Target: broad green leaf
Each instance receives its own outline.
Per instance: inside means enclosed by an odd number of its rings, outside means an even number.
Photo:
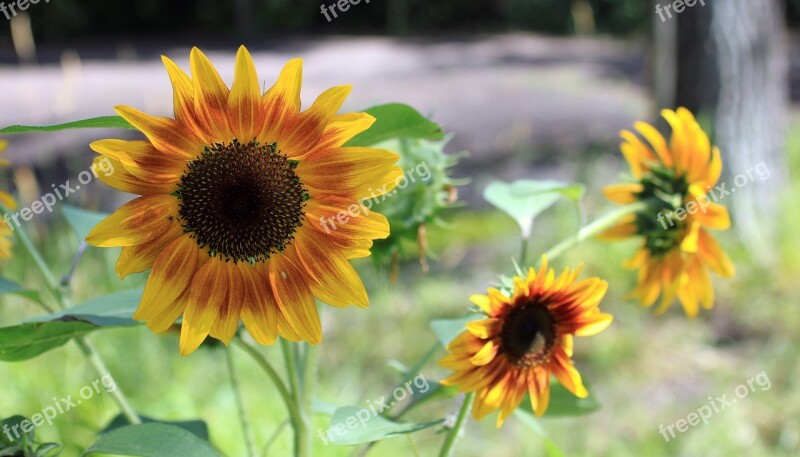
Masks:
[[[97,224],[108,216],[108,214],[85,210],[67,205],[62,205],[61,210],[63,215],[72,229],[73,229],[78,237],[79,241],[83,242],[89,233]]]
[[[12,327],[0,328],[0,361],[11,362],[21,361],[33,358],[41,354],[66,344],[71,338],[92,332],[99,327],[89,323],[77,321],[70,322],[28,323]]]
[[[405,138],[435,140],[440,140],[444,138],[444,133],[439,125],[427,119],[412,107],[404,104],[393,103],[372,107],[365,111],[376,118],[376,122],[366,131],[351,139],[345,146],[370,146],[383,141],[395,138]]]
[[[57,313],[34,317],[27,322],[16,326],[0,328],[0,360],[9,362],[26,360],[66,344],[71,338],[89,333],[104,327],[120,327],[138,325],[131,317],[141,298],[142,289],[134,289],[96,298]]]
[[[89,300],[73,307],[50,314],[39,316],[29,319],[30,322],[75,321],[82,321],[100,327],[139,325],[139,322],[132,320],[131,317],[138,306],[143,293],[143,289],[137,288],[114,293]]]
[[[543,181],[527,180],[521,180],[510,183],[496,181],[490,184],[484,191],[484,197],[487,201],[513,218],[519,225],[524,238],[529,238],[535,217],[554,204],[562,197],[575,201],[579,200],[586,190],[581,184],[570,184],[547,180]]]
[[[359,445],[381,440],[395,436],[410,433],[436,426],[444,422],[444,420],[439,420],[421,423],[398,423],[390,421],[378,415],[374,415],[369,408],[361,408],[353,406],[340,407],[334,412],[329,429],[323,433],[326,440],[338,445]]]
[[[125,426],[101,435],[99,439],[87,449],[84,455],[89,455],[97,453],[124,456],[147,457],[186,456],[197,457],[221,457],[206,441],[202,440],[192,433],[177,426],[159,423],[146,423],[142,424]]]
[[[40,301],[40,298],[38,292],[24,289],[24,288],[15,282],[6,278],[0,277],[0,295],[5,294],[10,294],[22,296],[38,302]]]
[[[539,422],[534,416],[518,409],[513,413],[519,420],[533,430],[543,440],[548,457],[564,457],[564,454],[554,442],[549,438]]]
[[[429,324],[436,336],[439,342],[445,347],[461,333],[466,330],[466,324],[473,321],[484,318],[478,313],[455,319],[448,319],[432,320]]]
[[[179,421],[163,421],[140,415],[140,417],[143,423],[157,423],[171,425],[181,428],[193,434],[199,438],[208,441],[209,439],[209,433],[207,424],[201,420]],[[130,425],[127,419],[124,415],[120,414],[115,417],[99,434],[104,434],[123,427]]]
[[[34,132],[52,132],[71,129],[109,128],[132,129],[136,129],[122,118],[118,116],[104,116],[60,124],[44,126],[29,126],[15,125],[6,127],[0,130],[0,134],[12,134]]]

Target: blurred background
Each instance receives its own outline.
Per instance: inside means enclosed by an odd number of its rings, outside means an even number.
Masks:
[[[656,2],[636,0],[374,0],[354,5],[329,21],[320,8],[330,0],[131,0],[126,2],[51,0],[0,20],[0,124],[50,124],[109,114],[120,104],[167,116],[172,112],[171,86],[159,58],[164,53],[187,69],[189,50],[196,45],[206,52],[229,84],[232,79],[234,54],[239,44],[247,44],[268,87],[285,61],[293,57],[304,57],[304,106],[330,85],[354,84],[354,91],[344,108],[351,111],[393,101],[411,104],[452,134],[448,152],[470,151],[452,173],[472,180],[458,190],[463,207],[446,213],[447,227],[429,227],[430,272],[424,273],[412,252],[401,264],[399,284],[389,284],[386,271],[359,264],[372,296],[370,310],[324,310],[320,399],[337,404],[359,404],[381,397],[398,379],[387,358],[411,365],[436,340],[426,325],[429,319],[460,316],[469,305],[468,296],[483,291],[498,273],[508,273],[519,243],[515,222],[490,207],[480,196],[493,179],[551,178],[584,182],[589,188],[583,207],[590,218],[611,208],[598,189],[621,178],[626,169],[619,151],[618,131],[640,120],[657,123],[660,108],[690,107],[722,150],[728,179],[763,162],[770,171],[768,179],[754,181],[723,202],[733,210],[735,228],[720,237],[738,267],[735,279],[717,282],[716,308],[689,322],[677,306],[661,317],[625,299],[636,278],[620,266],[637,245],[587,243],[558,261],[560,265],[586,261],[585,275],[601,275],[613,284],[603,306],[617,317],[611,329],[589,340],[576,340],[576,363],[603,409],[586,417],[542,420],[545,431],[568,455],[794,456],[800,454],[800,395],[797,336],[800,332],[800,296],[795,287],[800,268],[798,185],[792,178],[800,169],[800,0],[707,0],[678,14],[656,13]],[[118,380],[141,414],[166,420],[205,419],[213,444],[229,456],[245,455],[222,351],[208,348],[187,359],[178,358],[176,335],[155,336],[141,328],[111,331],[93,337]],[[93,140],[122,135],[111,131],[71,131],[9,138],[7,184],[25,207],[50,187],[89,169],[93,155],[86,145]],[[0,365],[0,416],[32,415],[58,397],[74,394],[95,377],[76,348],[70,345],[28,362]],[[490,419],[469,425],[456,455],[546,455],[543,444],[525,426],[512,420],[498,432]],[[46,439],[66,444],[65,456],[77,455],[117,412],[108,397],[83,404],[39,431]],[[78,300],[143,284],[142,275],[121,282],[112,274],[117,251],[91,249],[81,261],[73,284]],[[282,404],[261,372],[242,356],[246,400],[261,443],[282,425]],[[659,424],[671,424],[764,371],[772,384],[667,443],[658,432]],[[79,243],[56,213],[27,224],[53,265],[69,265]],[[564,204],[537,220],[531,247],[534,257],[577,228],[573,210]],[[442,437],[430,430],[381,442],[369,455],[434,455]],[[131,197],[94,182],[70,197],[70,205],[107,212]],[[0,311],[0,326],[13,325],[37,312],[26,302],[4,297]],[[3,274],[37,288],[37,273],[23,261],[10,261]],[[451,400],[431,404],[409,416],[423,419],[455,410]],[[329,446],[316,440],[318,455],[358,455],[362,450]],[[269,455],[289,455],[291,434],[285,429]],[[447,373],[431,364],[422,373],[436,381]],[[315,425],[326,428],[327,418],[319,416]],[[279,350],[265,349],[278,361]]]

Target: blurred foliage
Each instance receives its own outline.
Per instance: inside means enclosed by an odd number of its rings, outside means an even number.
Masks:
[[[167,2],[156,0],[138,0],[110,3],[105,0],[61,0],[47,4],[40,3],[29,10],[36,36],[44,41],[93,38],[103,36],[122,38],[146,35],[173,35],[186,34],[207,39],[240,38],[244,36],[273,36],[283,33],[380,33],[401,34],[457,32],[494,32],[508,30],[526,30],[557,34],[574,33],[573,8],[579,3],[591,5],[597,32],[618,35],[628,35],[646,31],[652,19],[650,2],[639,0],[474,0],[467,2],[454,2],[446,0],[384,0],[350,6],[349,10],[328,23],[320,11],[321,5],[332,5],[336,0],[178,0]],[[786,0],[790,23],[800,25],[800,0]],[[10,30],[4,29],[0,34],[7,37]]]

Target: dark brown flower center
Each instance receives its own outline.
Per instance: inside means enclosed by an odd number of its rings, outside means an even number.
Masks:
[[[501,333],[501,350],[510,362],[517,365],[533,366],[548,362],[551,356],[556,336],[555,321],[545,305],[535,302],[529,302],[513,310],[506,316]]]
[[[208,246],[210,255],[226,260],[254,262],[265,261],[274,253],[282,252],[293,239],[295,231],[302,223],[307,194],[295,172],[296,164],[278,151],[276,144],[262,145],[255,141],[244,145],[234,140],[228,144],[219,143],[205,149],[196,160],[189,162],[187,171],[181,179],[177,195],[180,200],[180,217],[185,232],[191,233],[200,248]]]

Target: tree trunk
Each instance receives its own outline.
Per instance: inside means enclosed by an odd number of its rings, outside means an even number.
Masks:
[[[719,97],[716,116],[716,142],[722,150],[726,162],[728,189],[738,191],[726,203],[733,208],[735,227],[745,244],[756,258],[764,263],[770,263],[774,256],[774,228],[779,209],[779,199],[788,175],[784,156],[788,95],[788,59],[784,10],[781,0],[717,0],[713,4],[712,35],[716,44],[719,73]],[[740,174],[748,175],[748,169],[753,177],[744,185]],[[758,174],[758,170],[769,170],[768,178],[761,179],[764,174]]]

